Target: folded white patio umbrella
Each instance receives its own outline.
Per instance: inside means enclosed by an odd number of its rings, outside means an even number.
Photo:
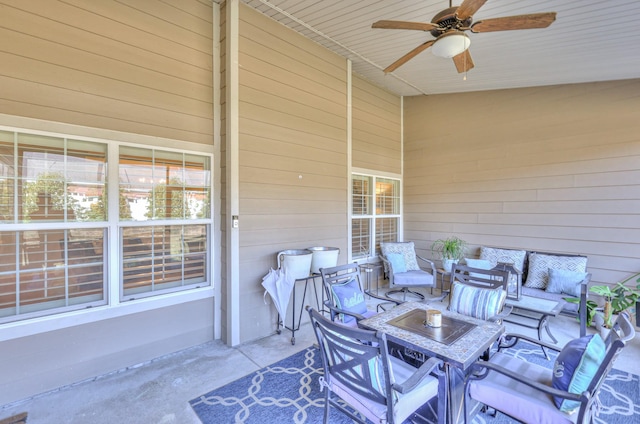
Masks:
[[[288,275],[285,268],[281,268],[277,270],[271,268],[267,275],[262,279],[262,285],[265,289],[264,297],[266,302],[267,293],[271,296],[273,303],[280,315],[282,323],[286,322],[285,319],[289,301],[295,282],[294,278]]]

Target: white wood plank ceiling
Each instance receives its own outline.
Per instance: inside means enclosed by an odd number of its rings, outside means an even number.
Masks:
[[[543,12],[557,12],[557,20],[549,28],[483,33],[467,33],[471,39],[470,52],[476,66],[465,75],[457,73],[452,60],[435,57],[428,49],[387,76],[382,70],[407,52],[433,37],[430,33],[421,31],[378,29],[371,29],[371,23],[383,19],[428,22],[439,12],[450,5],[446,0],[243,0],[241,1],[342,56],[351,59],[353,71],[367,79],[399,95],[412,95],[463,92],[636,78],[640,78],[640,0],[489,0],[473,16],[474,23],[482,19]],[[462,0],[454,0],[453,5],[458,6]]]

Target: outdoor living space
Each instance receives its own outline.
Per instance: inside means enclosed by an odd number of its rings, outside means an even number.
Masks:
[[[305,323],[297,333],[295,346],[290,343],[290,332],[286,331],[234,347],[230,347],[219,341],[213,341],[152,360],[148,362],[39,395],[27,400],[4,406],[0,411],[0,420],[22,412],[28,412],[28,424],[66,423],[71,424],[110,424],[116,422],[202,424],[190,406],[189,401],[313,345],[316,341],[309,324]],[[613,367],[634,374],[636,379],[640,374],[640,341],[636,337],[623,351]],[[578,336],[579,326],[574,318],[563,316],[551,318],[551,325],[560,347]],[[628,423],[640,421],[640,392],[636,391],[631,400],[635,405],[628,405],[630,413],[626,419]],[[506,322],[507,333],[517,333],[537,337],[537,331]],[[429,300],[433,295],[428,290],[418,289]],[[615,382],[610,382],[608,390],[615,389]],[[636,380],[636,384],[640,390],[640,381]],[[210,421],[205,424],[213,424],[219,421]],[[320,411],[323,405],[315,405]],[[378,302],[370,299],[372,305]],[[589,334],[596,330],[590,328]]]
[[[298,281],[294,309],[303,315],[286,314],[285,328],[262,283],[268,272],[283,272],[279,252],[326,248],[337,253],[336,263],[379,269],[382,243],[414,242],[416,254],[439,263],[434,241],[456,237],[466,242],[466,259],[480,259],[481,247],[583,257],[590,287],[612,287],[640,271],[640,118],[640,56],[630,53],[640,42],[640,32],[625,24],[613,31],[593,31],[604,23],[640,19],[640,2],[561,1],[461,0],[463,14],[477,13],[476,22],[513,15],[532,15],[515,23],[524,26],[544,13],[546,28],[478,34],[462,27],[473,41],[473,64],[465,52],[463,74],[455,62],[423,52],[390,73],[384,69],[405,52],[435,43],[432,32],[375,28],[372,23],[387,19],[425,23],[445,9],[447,1],[401,0],[318,1],[314,0],[0,0],[0,60],[0,419],[24,411],[32,422],[198,422],[189,401],[315,343],[302,304],[318,305],[313,297],[302,300],[303,287],[321,285],[317,272]],[[549,342],[547,330],[562,344],[581,334],[575,317],[522,303],[517,312],[535,314],[532,322]],[[640,375],[633,360],[638,342],[634,339],[614,367]],[[589,312],[605,304],[601,294],[589,292]],[[538,330],[507,323],[507,329],[538,337]]]

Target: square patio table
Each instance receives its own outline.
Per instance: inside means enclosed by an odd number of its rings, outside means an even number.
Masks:
[[[473,363],[480,358],[505,331],[504,325],[477,319],[448,311],[445,304],[438,302],[431,303],[417,302],[406,302],[390,310],[358,322],[361,327],[373,330],[381,331],[386,334],[388,340],[417,352],[427,357],[436,357],[443,360],[449,388],[447,403],[447,415],[449,423],[460,423],[464,421],[463,401],[464,393],[464,380]],[[436,309],[442,312],[443,322],[459,323],[459,327],[466,327],[456,333],[456,339],[448,344],[424,333],[425,328],[419,315],[426,317],[426,309]]]

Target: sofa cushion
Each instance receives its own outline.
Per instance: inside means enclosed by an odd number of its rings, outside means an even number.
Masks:
[[[503,249],[481,246],[480,259],[487,260],[492,264],[491,268],[495,267],[498,262],[512,263],[515,268],[522,272],[523,271],[526,254],[526,250],[521,250]]]
[[[552,381],[552,387],[564,391],[579,394],[587,389],[604,358],[606,349],[603,341],[599,334],[594,334],[570,341],[562,350],[559,354],[554,365]],[[554,402],[559,409],[564,412],[571,413],[581,405],[576,401],[572,401],[559,397],[554,397]]]
[[[546,291],[552,293],[562,293],[570,295],[574,297],[580,297],[581,291],[580,283],[586,278],[587,274],[588,273],[559,269],[548,268],[549,277]]]
[[[526,281],[524,285],[531,288],[546,289],[548,282],[548,272],[549,268],[567,270],[577,272],[586,272],[587,258],[583,256],[560,256],[536,253],[529,254],[529,263],[527,277]]]
[[[579,304],[567,302],[564,298],[569,297],[565,294],[559,293],[551,293],[544,290],[536,289],[534,288],[522,287],[522,295],[529,296],[544,299],[558,301],[562,306],[562,312],[573,316],[578,314]]]

